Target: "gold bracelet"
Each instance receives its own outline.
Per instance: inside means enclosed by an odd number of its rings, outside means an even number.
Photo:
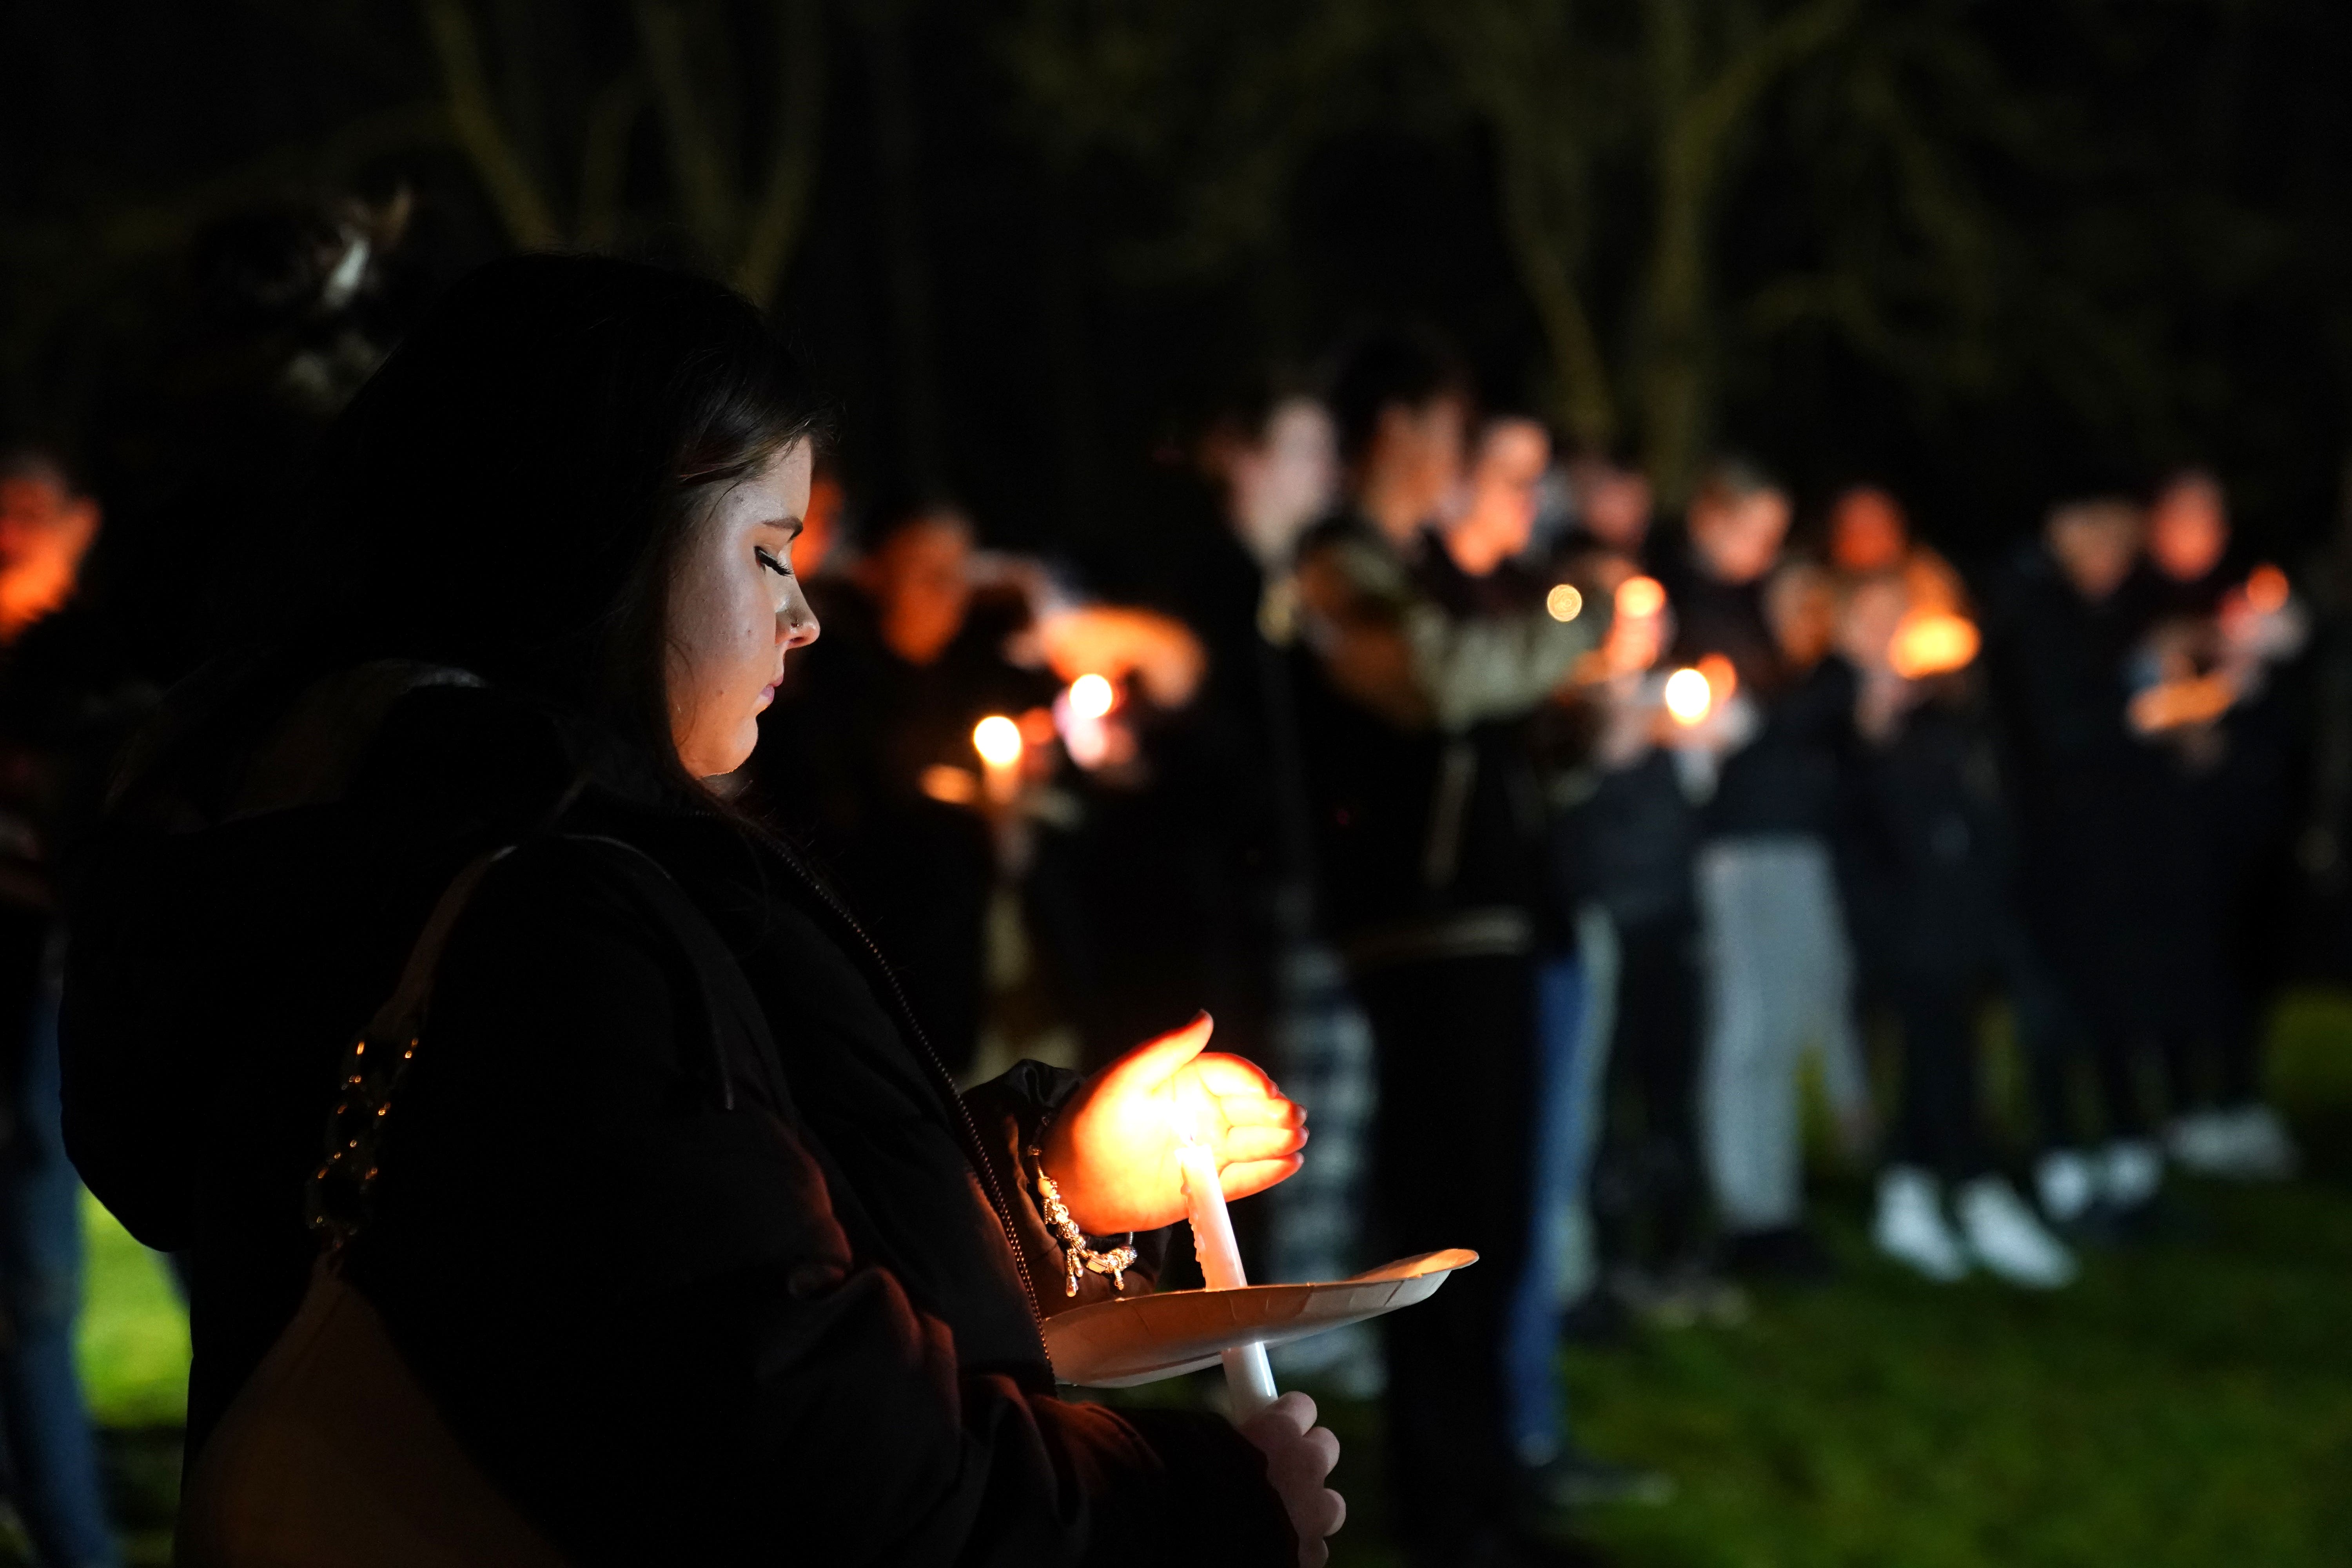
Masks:
[[[1065,1255],[1066,1296],[1076,1298],[1084,1271],[1109,1275],[1116,1291],[1124,1292],[1124,1272],[1135,1264],[1139,1251],[1129,1244],[1101,1252],[1088,1247],[1086,1236],[1076,1226],[1052,1178],[1044,1171],[1041,1148],[1034,1144],[1028,1152],[1035,1164],[1036,1182],[1042,1210],[1050,1226],[1059,1235]],[[1044,1130],[1041,1125],[1039,1138],[1042,1143]]]

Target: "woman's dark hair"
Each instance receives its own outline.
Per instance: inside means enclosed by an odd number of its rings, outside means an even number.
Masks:
[[[704,488],[750,474],[786,445],[818,433],[821,408],[797,363],[746,300],[709,279],[591,256],[534,255],[492,262],[461,279],[356,395],[328,437],[303,525],[306,533],[269,639],[308,668],[399,657],[462,667],[650,749],[665,773],[676,772],[664,691],[666,593],[685,527]]]

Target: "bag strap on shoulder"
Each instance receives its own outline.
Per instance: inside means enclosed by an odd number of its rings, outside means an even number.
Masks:
[[[339,1252],[364,1227],[369,1195],[380,1173],[379,1151],[395,1091],[415,1053],[441,955],[450,934],[488,871],[514,849],[511,844],[478,856],[459,870],[437,901],[412,949],[395,988],[346,1051],[336,1104],[328,1118],[323,1162],[308,1183],[305,1216],[310,1228],[322,1234],[330,1253]]]

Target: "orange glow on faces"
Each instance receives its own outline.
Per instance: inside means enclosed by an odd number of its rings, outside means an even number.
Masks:
[[[1903,618],[1889,647],[1888,664],[1895,674],[1907,679],[1923,679],[1964,668],[1976,658],[1981,642],[1976,626],[1963,617],[1941,613],[1915,613]]]

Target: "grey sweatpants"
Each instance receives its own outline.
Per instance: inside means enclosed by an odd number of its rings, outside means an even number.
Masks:
[[[1823,1084],[1841,1116],[1867,1118],[1868,1089],[1853,1015],[1853,965],[1829,853],[1820,839],[1797,834],[1717,838],[1700,847],[1696,878],[1704,943],[1705,1000],[1699,1104],[1701,1142],[1719,1215],[1727,1232],[1752,1231],[1796,1224],[1801,1214],[1798,1068],[1808,1045],[1822,1050]]]

